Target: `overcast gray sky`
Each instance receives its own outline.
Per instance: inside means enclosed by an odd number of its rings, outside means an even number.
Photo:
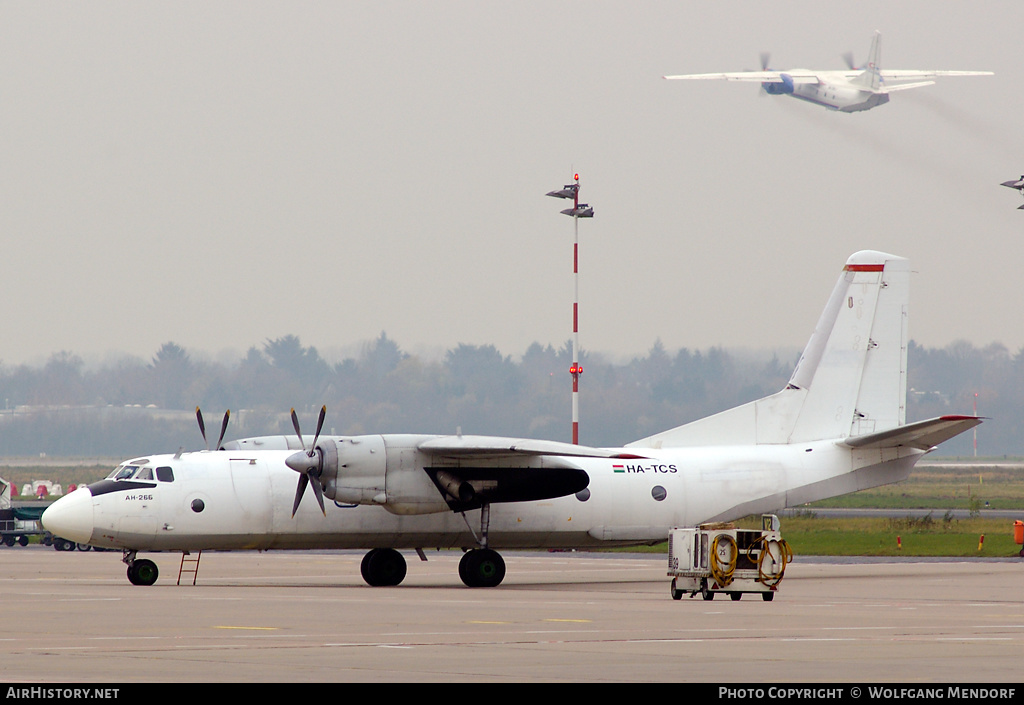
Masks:
[[[964,338],[979,346],[999,341],[1015,352],[1024,345],[1020,282],[1024,214],[1018,194],[997,184],[1024,174],[1024,89],[1019,54],[1022,2],[691,2],[413,1],[335,2],[2,2],[0,6],[0,183],[2,187],[0,281],[3,363],[38,362],[63,349],[88,357],[122,352],[149,359],[166,340],[214,355],[292,333],[329,356],[386,333],[408,352],[490,343],[516,357],[534,341],[559,346],[571,336],[573,220],[558,214],[564,203],[543,195],[581,174],[581,198],[596,207],[596,218],[580,223],[580,338],[584,349],[621,356],[645,353],[658,338],[667,347],[803,347],[847,257],[858,249],[882,249],[912,260],[910,337],[931,347]],[[757,68],[759,52],[770,50],[773,68],[842,68],[847,50],[863,61],[875,29],[883,31],[882,68],[992,70],[995,77],[938,79],[937,85],[896,94],[888,105],[860,114],[840,114],[734,82],[664,82],[661,75]]]

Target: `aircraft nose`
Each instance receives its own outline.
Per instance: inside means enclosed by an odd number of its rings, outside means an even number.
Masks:
[[[83,487],[60,499],[55,502],[42,513],[41,522],[45,529],[56,536],[78,543],[90,543],[94,527],[93,500],[92,494],[88,489]]]

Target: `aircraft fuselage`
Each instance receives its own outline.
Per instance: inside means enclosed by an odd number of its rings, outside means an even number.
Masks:
[[[783,73],[783,83],[766,83],[761,84],[766,92],[772,95],[785,95],[841,112],[855,112],[867,110],[889,102],[888,94],[867,90],[847,82],[821,81],[809,83],[795,82]]]
[[[408,458],[411,437],[400,436],[394,453],[407,454],[401,464],[392,462],[389,436],[376,436],[387,450],[389,466],[396,472],[385,476],[385,493],[374,503],[327,502],[325,517],[310,498],[291,516],[296,473],[283,464],[291,451],[206,451],[146,458],[126,463],[153,469],[153,479],[107,479],[80,489],[61,501],[61,513],[48,516],[49,523],[61,527],[61,535],[81,543],[136,551],[159,550],[465,547],[475,545],[480,509],[460,513],[442,509],[419,514],[396,513],[387,503],[390,486],[409,482],[406,473],[426,474],[423,468],[436,462],[429,454]],[[692,526],[708,520],[728,520],[902,479],[922,453],[908,450],[860,451],[821,441],[793,446],[652,449],[638,459],[574,458],[572,462],[588,473],[589,485],[576,494],[549,500],[492,504],[489,538],[491,547],[577,548],[662,542],[672,526]],[[430,485],[440,502],[442,492]]]

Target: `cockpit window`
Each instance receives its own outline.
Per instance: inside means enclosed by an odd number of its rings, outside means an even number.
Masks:
[[[116,480],[125,480],[132,479],[146,481],[152,481],[154,478],[154,471],[151,467],[128,463],[125,463],[114,469],[107,477],[107,479]],[[156,469],[157,480],[165,481],[173,481],[173,474],[170,467],[161,467]]]
[[[122,480],[130,478],[139,468],[133,465],[120,465],[111,472],[107,479]]]

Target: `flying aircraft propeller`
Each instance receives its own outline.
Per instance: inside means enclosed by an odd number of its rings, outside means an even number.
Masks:
[[[291,410],[292,423],[303,449],[302,453],[295,453],[286,460],[286,465],[300,474],[293,506],[292,517],[296,513],[306,488],[307,484],[311,484],[322,513],[326,516],[323,494],[319,479],[322,471],[322,458],[316,448],[316,444],[324,422],[326,413],[326,406],[322,406],[320,412],[315,434],[311,447],[307,450],[303,439],[295,409]]]
[[[230,410],[226,410],[223,420],[219,438],[213,449],[218,450],[224,438],[229,421]],[[206,434],[205,425],[202,413],[199,406],[196,407],[196,413],[198,424],[204,441],[207,445],[207,451],[210,447]]]
[[[760,71],[770,71],[770,52],[761,51],[759,56],[760,60]],[[759,92],[759,97],[763,97],[768,95],[768,91],[763,83]]]

